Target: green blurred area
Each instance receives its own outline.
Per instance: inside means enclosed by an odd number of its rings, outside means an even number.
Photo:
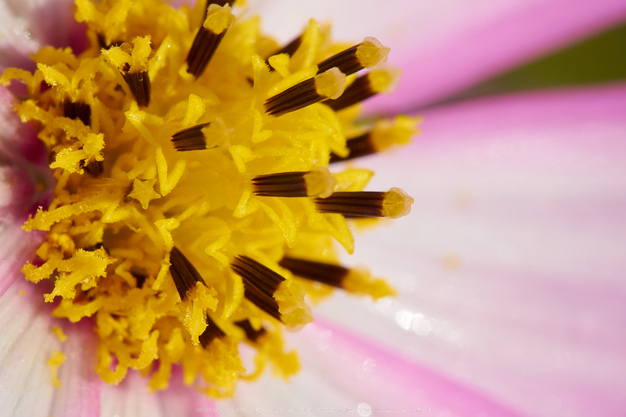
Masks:
[[[551,54],[504,73],[463,91],[436,104],[440,104],[454,102],[482,96],[521,91],[558,87],[605,83],[621,80],[626,80],[626,22],[616,27]]]

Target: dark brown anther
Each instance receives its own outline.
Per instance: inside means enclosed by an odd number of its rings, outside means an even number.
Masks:
[[[371,68],[386,61],[389,49],[380,44],[375,38],[367,37],[362,42],[328,58],[322,62],[318,64],[318,73],[324,72],[331,68],[337,67],[343,74],[350,75],[364,68]]]
[[[217,338],[221,338],[225,336],[225,334],[207,314],[206,319],[207,326],[204,332],[199,336],[199,340],[202,346],[206,349],[213,340]]]
[[[195,37],[186,59],[188,65],[187,72],[193,75],[197,78],[203,73],[220,43],[226,33],[229,26],[234,21],[234,17],[230,11],[230,7],[226,5],[222,7],[216,4],[210,4],[207,10],[203,26],[200,27]]]
[[[353,138],[347,140],[346,145],[349,150],[348,156],[343,158],[331,152],[329,163],[344,161],[367,155],[373,154],[377,152],[377,150],[372,142],[371,137],[371,131],[357,137]]]
[[[278,173],[258,176],[252,179],[253,190],[256,196],[271,197],[311,197],[313,196],[326,197],[332,194],[336,181],[326,167],[317,167],[310,171],[292,172]]]
[[[355,45],[329,58],[318,64],[318,73],[323,72],[333,67],[337,67],[342,72],[347,75],[352,74],[363,68],[358,61],[356,57],[356,52],[358,45]]]
[[[98,44],[100,47],[100,49],[108,49],[112,47],[113,46],[119,46],[124,42],[122,41],[113,41],[111,44],[107,43],[104,35],[100,33],[97,33],[97,38]]]
[[[246,256],[236,256],[231,263],[231,268],[234,272],[242,277],[244,288],[244,294],[247,299],[271,316],[279,320],[281,319],[277,302],[273,297],[274,293],[285,279],[277,273],[273,271],[256,261]]]
[[[325,263],[294,258],[285,256],[279,263],[280,266],[288,270],[297,276],[336,287],[341,288],[343,279],[347,276],[350,270],[347,268],[336,265]]]
[[[283,53],[288,55],[291,56],[295,53],[302,43],[302,36],[300,35],[291,41],[283,47],[278,51],[271,55],[283,54]]]
[[[186,60],[188,64],[187,72],[193,75],[197,78],[203,73],[218,46],[226,32],[225,31],[220,34],[216,34],[205,28],[201,27],[197,33]]]
[[[81,120],[86,127],[90,126],[91,120],[91,107],[85,103],[81,101],[73,102],[69,99],[65,99],[63,102],[63,112],[65,117],[76,120]]]
[[[170,253],[170,271],[181,300],[185,300],[187,297],[187,292],[198,282],[205,282],[197,270],[185,256],[175,247],[173,247]]]
[[[325,98],[318,94],[315,88],[315,81],[313,78],[304,81],[270,98],[266,101],[265,106],[267,113],[278,117],[282,115],[308,106],[323,100]]]
[[[304,176],[309,171],[291,172],[264,175],[258,176],[252,179],[254,194],[258,196],[285,197],[307,197],[307,191],[306,182]]]
[[[246,338],[252,342],[256,342],[259,337],[266,333],[266,330],[262,327],[258,330],[254,329],[252,325],[249,320],[243,320],[241,321],[235,322],[235,326],[236,325],[242,329],[243,329],[246,335]]]
[[[363,76],[357,78],[352,84],[347,87],[342,95],[336,99],[328,100],[323,102],[337,112],[338,111],[361,102],[377,94],[391,91],[395,86],[399,78],[400,73],[397,69],[387,68],[376,69]]]
[[[88,173],[95,178],[102,174],[104,170],[104,161],[100,161],[94,160],[84,166],[84,170]]]
[[[401,189],[394,187],[386,192],[370,192],[366,191],[352,192],[336,192],[326,198],[316,198],[315,202],[317,210],[322,213],[335,213],[343,215],[350,218],[365,218],[380,217],[397,218],[405,216],[410,212],[411,206],[414,200]]]
[[[143,288],[143,286],[148,276],[146,272],[143,268],[135,266],[132,266],[129,271],[132,276],[136,279],[136,284],[137,288]]]
[[[300,35],[281,48],[281,49],[271,54],[271,56],[282,54],[286,54],[291,57],[295,53],[302,43],[302,36]],[[267,59],[266,61],[267,65],[273,70],[273,68]]]
[[[363,218],[374,217],[383,217],[383,202],[385,198],[385,192],[368,192],[363,191],[359,192],[338,192],[334,193],[329,197],[324,199],[316,198],[315,203],[318,211],[322,213],[336,213],[341,214],[347,217],[359,217]]]
[[[143,107],[148,106],[150,99],[150,95],[151,87],[149,75],[147,71],[146,71],[136,73],[126,72],[122,74],[124,79],[128,83],[129,88],[136,100],[138,105]]]
[[[326,100],[324,103],[336,111],[338,111],[363,101],[378,93],[372,90],[368,75],[366,75],[357,78],[352,84],[347,87],[342,95],[338,99],[332,100]]]
[[[206,139],[202,131],[202,129],[210,125],[210,123],[204,123],[183,130],[178,132],[172,136],[172,140],[174,147],[177,151],[185,151],[202,150],[207,149],[206,144]]]
[[[323,73],[319,74],[314,77],[299,83],[278,94],[267,99],[265,103],[265,108],[268,114],[278,116],[303,108],[329,98],[337,98],[343,93],[346,80],[346,76],[335,67]]]

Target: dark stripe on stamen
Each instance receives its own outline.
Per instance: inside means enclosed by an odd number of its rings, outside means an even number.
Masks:
[[[148,106],[150,99],[151,86],[150,81],[149,75],[147,71],[133,73],[127,72],[122,74],[124,79],[127,83],[131,91],[137,102],[138,106]]]
[[[384,217],[383,212],[383,202],[387,193],[385,192],[371,192],[362,191],[358,192],[337,192],[328,197],[323,199],[319,198],[314,199],[318,211],[322,213],[336,213],[341,214],[347,217],[358,217],[362,218],[373,217]]]
[[[201,27],[197,33],[186,60],[188,64],[187,72],[193,75],[197,78],[203,73],[219,44],[227,31],[217,34],[203,27]]]
[[[371,68],[386,62],[389,49],[381,44],[376,38],[368,37],[360,43],[341,52],[325,60],[318,65],[319,73],[323,72],[331,68],[336,67],[344,74],[349,75],[365,68]]]
[[[136,280],[136,284],[137,288],[142,288],[148,276],[143,268],[142,268],[134,266],[130,268],[130,273]]]
[[[363,101],[378,93],[372,89],[371,83],[368,75],[363,75],[365,76],[358,77],[352,84],[347,87],[342,95],[337,99],[324,101],[324,103],[336,111],[338,111]]]
[[[346,80],[346,76],[336,68],[333,68],[323,73],[301,82],[274,96],[269,98],[265,103],[266,110],[270,115],[279,116],[311,105],[327,98],[338,98],[344,91]]]
[[[242,329],[243,329],[246,335],[247,339],[251,341],[251,342],[255,342],[259,337],[266,333],[266,330],[262,327],[258,330],[254,329],[252,325],[249,320],[243,320],[241,321],[235,322],[235,326],[236,325]]]
[[[295,53],[302,43],[302,36],[298,36],[283,47],[279,50],[275,52],[270,55],[271,56],[282,54],[286,54],[291,57]],[[266,63],[273,71],[273,68],[267,59]]]
[[[361,44],[357,44],[337,54],[330,57],[318,64],[318,74],[324,72],[330,68],[337,67],[343,74],[350,75],[364,68],[356,56],[357,47]]]
[[[347,140],[346,145],[349,150],[349,154],[345,157],[341,157],[335,154],[336,153],[331,153],[329,163],[343,161],[351,159],[376,153],[377,151],[374,147],[371,138],[371,131],[360,136],[353,138]]]
[[[290,56],[291,56],[295,53],[302,43],[302,36],[300,35],[291,41],[278,51],[273,54],[274,55],[280,54],[284,53]]]
[[[205,13],[206,15],[202,25],[198,30],[188,54],[186,61],[188,65],[187,72],[193,75],[197,78],[203,73],[234,19],[228,4],[221,6],[217,4],[209,4]]]
[[[104,169],[104,162],[95,160],[87,164],[84,168],[91,176],[96,177],[97,177],[103,173]]]
[[[288,257],[284,257],[279,263],[280,266],[288,270],[297,276],[329,285],[341,288],[343,279],[346,277],[350,270],[347,268],[336,265]]]
[[[172,140],[174,147],[177,151],[185,151],[202,150],[206,149],[206,139],[202,131],[202,129],[210,125],[210,123],[204,123],[183,130],[178,132],[172,136]]]
[[[90,126],[91,120],[91,107],[85,103],[81,101],[73,102],[69,99],[65,99],[63,102],[63,112],[65,117],[76,120],[81,120],[86,127]]]
[[[207,347],[214,339],[224,337],[225,334],[207,314],[206,319],[207,326],[204,332],[199,336],[199,340],[203,348],[208,348]]]
[[[271,115],[278,116],[309,106],[325,99],[316,92],[314,77],[300,83],[270,98],[266,101],[265,106],[267,113]]]
[[[258,196],[281,197],[307,197],[307,188],[304,176],[308,171],[302,172],[292,172],[271,174],[258,176],[252,179],[254,194]]]
[[[246,256],[236,256],[231,263],[231,267],[233,271],[242,277],[245,291],[244,294],[246,298],[268,314],[276,319],[280,320],[280,314],[278,310],[278,305],[273,296],[278,287],[285,279],[281,276],[258,262]]]
[[[107,43],[104,35],[100,33],[97,33],[97,40],[99,45],[101,49],[109,49],[113,46],[119,46],[124,42],[122,41],[113,41],[111,44]]]
[[[171,262],[170,272],[180,296],[181,300],[185,300],[187,297],[187,292],[198,282],[205,282],[197,270],[185,256],[175,247],[173,247],[170,253],[170,264]]]

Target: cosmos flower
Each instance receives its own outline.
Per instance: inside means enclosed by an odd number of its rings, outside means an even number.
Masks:
[[[68,326],[50,317],[49,310],[34,298],[42,296],[20,280],[11,285],[24,261],[31,258],[38,238],[19,232],[25,203],[44,203],[47,197],[23,186],[48,182],[45,171],[21,170],[16,178],[15,169],[41,161],[42,155],[24,151],[20,139],[29,134],[4,111],[2,120],[6,178],[21,179],[18,186],[10,184],[3,195],[2,265],[4,292],[0,306],[0,321],[7,335],[0,349],[3,406],[17,415],[97,415],[102,407],[104,415],[173,415],[185,410],[194,416],[220,407],[226,416],[238,408],[265,414],[302,409],[308,414],[323,414],[340,410],[366,415],[373,409],[403,409],[447,415],[621,415],[626,407],[620,394],[624,391],[624,308],[623,259],[624,151],[621,140],[626,130],[622,109],[626,107],[626,87],[617,85],[594,89],[544,93],[478,101],[423,112],[425,134],[413,146],[389,159],[377,157],[367,161],[378,172],[378,186],[392,182],[412,191],[418,203],[410,221],[359,235],[356,255],[380,274],[388,275],[401,296],[376,302],[356,301],[338,293],[330,302],[316,307],[316,322],[289,338],[303,358],[303,371],[288,384],[269,379],[239,386],[235,399],[216,403],[175,384],[161,395],[145,395],[145,380],[132,373],[117,387],[102,384],[93,372],[93,345],[88,326]],[[396,18],[403,15],[413,24],[421,10],[406,13],[407,3],[392,4],[387,11],[396,17],[392,28],[401,41],[391,47],[405,58],[405,86],[391,100],[372,105],[372,110],[393,112],[429,102],[511,64],[624,17],[624,7],[618,3],[556,2],[498,5],[483,2],[466,9],[453,2],[436,11],[444,31],[425,24],[428,42],[416,42],[412,26]],[[59,369],[60,388],[52,388],[48,360],[60,349],[69,357]],[[357,18],[371,33],[380,16]],[[56,325],[69,336],[64,345],[50,329]],[[535,27],[534,36],[516,36],[516,29]],[[362,36],[351,21],[352,34],[338,34],[341,38]],[[304,24],[294,20],[293,34]],[[17,159],[28,154],[28,162]]]

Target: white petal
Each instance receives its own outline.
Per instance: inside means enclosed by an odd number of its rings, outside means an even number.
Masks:
[[[3,331],[3,336],[0,340],[0,399],[3,415],[22,416],[49,416],[54,393],[51,370],[47,363],[55,349],[60,349],[61,343],[51,331],[49,308],[42,303],[30,303],[35,297],[32,293],[33,287],[20,282],[12,286],[0,300],[0,327]],[[30,292],[21,295],[20,290]]]
[[[125,379],[117,386],[105,385],[102,394],[102,417],[143,417],[196,416],[200,415],[207,416],[215,415],[216,405],[212,400],[197,391],[192,387],[185,386],[182,382],[182,373],[178,367],[174,367],[172,371],[172,377],[168,388],[163,391],[149,392],[147,384],[149,378],[143,378],[138,371],[130,370]]]

